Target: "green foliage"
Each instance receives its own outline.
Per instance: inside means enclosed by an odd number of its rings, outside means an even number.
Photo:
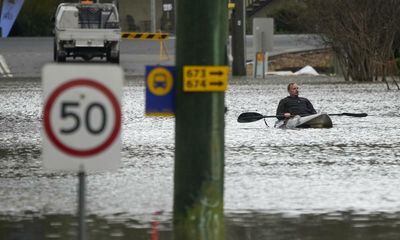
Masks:
[[[51,19],[54,14],[57,7],[59,3],[69,1],[53,0],[29,0],[25,1],[11,32],[10,36],[46,36],[51,35],[52,29],[52,24]]]
[[[305,33],[305,28],[301,20],[301,14],[305,8],[304,2],[300,1],[289,1],[284,3],[267,13],[267,17],[274,18],[275,32],[278,33]]]
[[[304,0],[308,7],[304,13],[304,18],[309,24],[305,25],[312,27],[324,45],[331,47],[335,53],[343,70],[345,80],[362,81],[373,81],[379,78],[384,78],[388,74],[394,74],[382,71],[393,59],[393,54],[395,49],[399,49],[399,39],[398,34],[400,22],[399,11],[400,13],[400,2],[397,0],[359,0],[355,1],[343,0]]]

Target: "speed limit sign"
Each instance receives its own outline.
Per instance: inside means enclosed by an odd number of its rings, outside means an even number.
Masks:
[[[60,65],[52,64],[44,67],[42,77],[44,103],[43,104],[43,159],[45,167],[52,170],[91,171],[111,170],[117,168],[120,160],[121,142],[120,138],[121,126],[121,108],[120,104],[123,84],[123,73],[120,67],[109,65]]]

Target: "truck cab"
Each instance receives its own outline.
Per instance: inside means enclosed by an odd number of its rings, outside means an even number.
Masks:
[[[83,1],[79,3],[61,3],[57,8],[54,19],[55,19],[54,30],[55,35],[54,40],[54,61],[61,62],[65,62],[67,58],[75,58],[80,57],[87,61],[95,57],[105,58],[108,62],[119,63],[120,51],[121,32],[118,11],[114,3],[94,3],[91,1]]]

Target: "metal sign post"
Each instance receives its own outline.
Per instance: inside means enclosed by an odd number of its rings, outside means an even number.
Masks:
[[[85,204],[85,193],[86,189],[85,178],[85,171],[81,169],[78,173],[79,184],[78,185],[78,215],[79,219],[78,230],[78,240],[82,240],[86,239],[86,226],[85,217],[86,213]]]
[[[267,58],[268,52],[273,50],[273,42],[274,24],[272,18],[253,18],[253,39],[254,53],[253,76],[255,78],[260,77],[265,78],[265,72],[268,71],[268,63]]]

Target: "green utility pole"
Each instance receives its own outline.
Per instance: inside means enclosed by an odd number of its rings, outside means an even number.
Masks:
[[[235,8],[233,9],[231,22],[232,30],[232,53],[233,57],[232,70],[232,76],[246,76],[246,69],[245,64],[246,66],[245,41],[246,21],[245,12],[246,14],[244,0],[235,0]]]
[[[223,188],[224,178],[224,92],[183,92],[183,66],[227,66],[228,16],[227,0],[220,1],[212,0],[176,0],[177,14],[176,49],[177,85],[176,108],[175,152],[173,223],[173,230],[174,240],[224,240]]]

